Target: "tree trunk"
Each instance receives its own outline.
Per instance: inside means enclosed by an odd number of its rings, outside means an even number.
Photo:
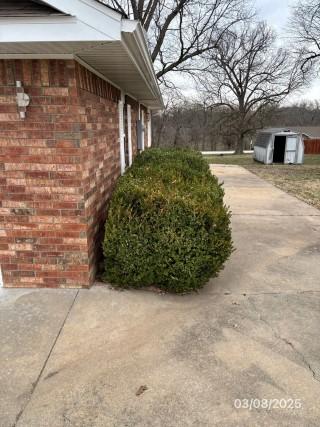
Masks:
[[[173,146],[176,148],[178,146],[180,138],[180,133],[181,127],[179,124],[176,128],[175,136],[174,137]]]
[[[244,135],[241,133],[238,138],[235,150],[235,154],[243,154],[244,148]]]

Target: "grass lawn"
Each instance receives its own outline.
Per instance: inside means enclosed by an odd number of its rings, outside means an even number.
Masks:
[[[239,165],[244,167],[253,173],[270,182],[276,186],[313,206],[320,209],[320,155],[306,155],[304,165],[283,165],[279,164],[271,165],[264,165],[253,160],[251,155],[241,155],[204,156],[209,163],[224,164],[230,164]]]

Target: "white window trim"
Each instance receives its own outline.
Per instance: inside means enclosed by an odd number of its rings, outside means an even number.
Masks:
[[[145,149],[145,131],[144,127],[145,123],[145,118],[144,111],[143,109],[139,110],[141,111],[141,116],[142,132],[142,151],[146,150]]]
[[[129,104],[127,104],[127,117],[128,135],[128,156],[129,166],[133,165],[132,164],[133,159],[132,140],[132,122],[131,109],[131,105]]]
[[[149,107],[148,109],[148,119],[147,136],[147,146],[150,148],[152,144],[152,129],[151,116],[151,112]]]
[[[121,101],[120,99],[118,103],[119,123],[119,135],[120,155],[120,165],[121,175],[124,174],[126,166],[125,161],[125,145],[124,140],[125,136],[124,123],[124,117],[123,113],[124,107],[124,95],[125,94],[121,93]]]

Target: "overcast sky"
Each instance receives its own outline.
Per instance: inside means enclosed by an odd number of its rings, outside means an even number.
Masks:
[[[257,9],[260,17],[267,20],[271,25],[275,27],[276,30],[280,32],[281,30],[285,29],[289,16],[290,10],[290,5],[293,2],[289,0],[256,0]]]
[[[253,5],[256,7],[259,19],[264,20],[279,34],[279,43],[286,44],[285,33],[288,23],[291,11],[290,8],[297,0],[252,0]],[[303,89],[302,93],[296,93],[290,96],[286,102],[288,104],[295,102],[316,100],[320,100],[320,78],[307,89]],[[190,85],[190,80],[186,79],[185,76],[175,75],[173,79],[182,90],[185,96],[194,97],[195,93],[194,87]]]
[[[290,6],[296,1],[290,0],[255,0],[256,5],[258,12],[260,18],[267,21],[269,25],[273,27],[277,31],[279,35],[284,32],[288,23],[290,12]],[[311,88],[306,91],[304,91],[303,95],[294,95],[291,99],[292,101],[301,100],[311,100],[316,99],[320,100],[320,79],[314,82]]]

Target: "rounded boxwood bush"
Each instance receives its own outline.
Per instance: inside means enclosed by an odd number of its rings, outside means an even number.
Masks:
[[[223,201],[224,192],[217,180],[210,172],[208,165],[199,153],[189,150],[176,150],[150,149],[138,156],[133,165],[119,180],[110,203],[103,244],[104,260],[104,279],[117,286],[139,288],[153,285],[170,292],[183,293],[195,290],[203,286],[209,278],[217,275],[232,252],[232,242],[230,224],[230,214]]]

